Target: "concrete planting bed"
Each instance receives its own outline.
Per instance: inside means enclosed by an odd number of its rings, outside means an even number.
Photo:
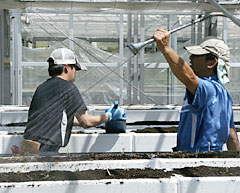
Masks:
[[[5,156],[0,158],[0,192],[16,193],[55,192],[61,193],[72,192],[70,193],[79,192],[125,192],[156,192],[179,193],[187,193],[191,192],[198,193],[209,192],[214,193],[239,192],[240,184],[240,161],[238,153],[225,152],[219,153],[193,154],[182,152],[175,152],[171,153],[154,153],[128,154],[124,153],[116,154],[111,153],[97,154],[62,154],[58,156],[50,157],[29,156],[21,157],[11,157]]]
[[[172,148],[176,146],[177,134],[175,133],[141,133],[127,132],[129,133],[113,134],[96,133],[88,134],[72,134],[71,138],[68,145],[64,148],[61,148],[60,151],[62,153],[91,153],[114,152],[134,152],[132,153],[141,152],[172,152]],[[11,154],[11,148],[10,150],[11,145],[15,145],[19,146],[19,145],[22,140],[22,134],[12,134],[2,133],[0,136],[0,154]],[[224,145],[224,150],[226,150],[226,145]],[[240,133],[238,133],[239,139],[240,137]]]
[[[2,125],[0,132],[0,193],[38,193],[43,192],[50,193],[76,193],[80,192],[95,193],[130,193],[134,192],[141,193],[151,192],[162,193],[239,193],[240,189],[240,156],[238,152],[220,152],[199,154],[194,154],[183,152],[172,152],[172,148],[176,146],[176,126],[169,126],[170,123],[178,123],[180,107],[171,106],[164,108],[149,106],[139,109],[139,107],[128,106],[128,120],[127,133],[115,134],[105,134],[104,130],[96,129],[97,128],[84,131],[78,128],[74,130],[69,143],[67,147],[60,149],[60,155],[51,157],[31,156],[26,156],[12,157],[10,149],[11,145],[19,145],[22,139],[22,135],[25,127],[18,122],[26,121],[27,113],[27,109],[20,107],[20,112],[15,113],[16,109],[0,108],[0,125]],[[240,120],[239,107],[235,107],[234,113],[237,122]],[[103,106],[99,108],[99,112],[92,110],[92,114],[97,114],[108,107]],[[158,126],[158,122],[166,122],[166,126]],[[10,126],[5,124],[17,123],[20,125]],[[139,120],[144,120],[143,124],[135,123]]]

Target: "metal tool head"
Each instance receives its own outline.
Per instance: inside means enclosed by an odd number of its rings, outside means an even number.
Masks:
[[[144,47],[148,44],[154,42],[154,39],[152,38],[150,39],[149,39],[143,42],[136,43],[132,43],[129,45],[128,46],[129,48],[134,54],[135,55]]]
[[[127,46],[132,52],[135,56],[139,51],[140,49],[144,47],[145,44],[142,42],[138,43],[132,43]]]

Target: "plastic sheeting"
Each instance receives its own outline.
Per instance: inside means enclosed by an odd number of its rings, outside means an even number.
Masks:
[[[113,54],[97,48],[88,42],[83,40],[74,40],[77,42],[78,46],[75,45],[75,52],[78,56],[80,62],[85,63],[89,63],[87,71],[83,71],[77,72],[77,75],[75,83],[79,89],[82,94],[84,99],[87,104],[110,104],[113,100],[118,100],[120,91],[120,77],[114,74],[108,72],[117,67],[117,62],[119,62],[118,54]],[[69,40],[65,40],[62,42],[58,42],[46,48],[34,48],[22,47],[23,58],[23,62],[30,62],[29,65],[23,67],[23,104],[30,104],[31,99],[36,87],[48,78],[47,63],[46,66],[41,66],[37,63],[34,65],[35,62],[47,62],[48,57],[53,50],[68,44]],[[126,84],[125,82],[123,93],[124,93],[123,98],[126,99]],[[109,67],[108,64],[111,63],[115,63],[116,67]],[[95,66],[94,63],[98,63],[98,67]],[[120,70],[116,70],[117,74]],[[109,74],[106,78],[105,75],[107,74]],[[103,62],[106,66],[102,65]],[[126,75],[124,78],[127,79]],[[123,70],[126,71],[126,68]]]
[[[113,73],[109,74],[110,70],[115,69],[118,74],[120,70],[112,64],[122,63],[117,53],[112,53],[98,48],[100,43],[92,44],[87,41],[76,39],[79,46],[74,45],[74,49],[80,58],[80,61],[88,64],[88,71],[84,72],[79,72],[77,75],[76,83],[87,104],[110,104],[115,100],[119,100],[120,92],[123,92],[123,104],[129,104],[127,97],[127,89],[128,83],[124,80],[123,91],[120,90],[120,77]],[[176,104],[181,105],[183,97],[186,88],[172,75],[169,69],[160,65],[166,62],[161,53],[157,52],[153,44],[145,49],[144,61],[145,65],[144,74],[143,92],[154,100],[156,104]],[[45,62],[52,51],[56,48],[65,45],[69,45],[69,40],[65,39],[62,43],[55,41],[46,41],[44,46],[48,45],[49,47],[32,49],[23,46],[23,62],[31,62],[31,66],[24,66],[23,71],[23,104],[30,104],[32,94],[38,85],[48,78],[47,70],[47,66],[39,66],[34,62]],[[86,14],[74,15],[74,22],[79,22],[74,24],[74,37],[82,37],[86,39],[119,38],[119,15],[110,14],[94,14]],[[173,28],[189,22],[192,16],[188,15],[177,15],[177,21],[173,24],[168,23],[169,15],[145,15],[145,38],[150,37],[155,30],[160,27],[165,29],[169,26]],[[231,22],[227,22],[228,25],[227,42],[231,49],[231,62],[239,62],[238,30]],[[184,46],[191,45],[191,28],[187,28],[177,33],[178,42],[177,43],[177,51],[185,60],[189,61],[187,52],[183,48]],[[239,68],[233,68],[231,71],[231,82],[228,88],[233,98],[234,104],[239,104]],[[68,16],[65,15],[63,23],[62,15],[52,14],[47,14],[43,16],[47,21],[56,22],[53,24],[62,29],[65,27],[65,32],[68,33]],[[47,23],[41,19],[30,14],[30,21],[34,21],[32,25],[26,24],[24,28],[36,29],[34,22],[51,31],[46,27]],[[223,38],[222,22],[222,18],[218,17],[218,24],[217,33],[220,38]],[[128,79],[128,68],[124,66],[123,71],[124,79]],[[123,35],[125,39],[127,35],[126,22],[126,14],[124,20],[124,28]],[[153,102],[144,97],[144,103],[148,104]],[[65,38],[54,29],[57,37]],[[133,82],[133,70],[128,81]],[[45,35],[38,30],[39,38]],[[125,52],[128,48],[124,48],[124,56],[128,56]],[[101,44],[106,44],[109,42],[101,42]],[[33,37],[38,34],[32,33]],[[46,37],[50,35],[45,32]],[[107,65],[108,67],[104,66],[101,62]],[[130,94],[134,94],[132,90]]]
[[[117,53],[112,54],[112,53],[104,51],[105,50],[100,49],[87,41],[78,39],[73,39],[76,43],[74,46],[74,50],[77,55],[80,62],[85,63],[100,63],[102,62],[107,63],[111,63],[116,62],[120,59]],[[23,47],[22,54],[22,61],[25,62],[46,62],[51,52],[57,48],[64,47],[69,47],[69,40],[67,39],[63,41],[52,41],[48,43],[48,47],[39,48]]]

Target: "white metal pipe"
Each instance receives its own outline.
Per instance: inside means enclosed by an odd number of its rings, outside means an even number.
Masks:
[[[120,59],[120,63],[118,65],[122,64],[123,62],[124,64],[123,46],[124,48],[124,31],[123,18],[123,14],[120,14],[120,27],[119,31],[120,29],[119,36],[119,47]],[[120,85],[119,96],[119,101],[122,106],[123,102],[123,66],[121,66],[119,70],[120,70],[120,74],[119,74],[121,77],[119,81]]]
[[[139,86],[140,90],[144,91],[144,67],[145,69],[144,62],[144,50],[141,50],[139,58],[139,64],[140,62],[139,69]],[[141,14],[140,15],[140,41],[144,41],[145,39],[145,15]],[[145,98],[143,94],[141,93],[139,93],[140,97],[140,104],[144,104],[144,98]]]
[[[209,18],[209,17],[216,16],[226,16],[220,13],[211,13],[209,14],[208,14],[197,19],[192,21],[189,23],[185,24],[173,29],[169,30],[169,33],[172,34],[187,27],[191,26],[199,22],[201,22]],[[137,43],[132,43],[128,45],[129,49],[136,55],[140,50],[148,44],[153,43],[155,40],[152,38],[143,42]]]
[[[237,25],[240,27],[240,20],[235,17],[226,9],[214,0],[208,0],[210,3],[216,7],[221,11],[230,19]]]
[[[73,22],[73,14],[69,14],[69,36],[71,39],[69,39],[69,47],[72,51],[73,49],[73,41],[70,40],[73,39],[74,37]]]
[[[5,75],[4,70],[5,72],[4,67],[4,27],[5,29],[4,22],[4,10],[1,10],[0,8],[0,26],[1,24],[0,33],[0,77],[1,75],[0,80],[0,104],[4,104],[4,77]]]
[[[21,34],[21,11],[17,10],[12,10],[12,15],[13,35],[13,78],[14,76],[13,81],[12,89],[13,95],[13,104],[18,105],[22,105],[22,69],[21,65],[22,57],[22,46],[21,39],[22,41]]]

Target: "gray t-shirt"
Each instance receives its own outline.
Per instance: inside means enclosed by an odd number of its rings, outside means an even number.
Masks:
[[[87,110],[87,108],[76,86],[71,82],[64,80],[60,78],[50,78],[38,87],[34,94],[30,107],[28,117],[28,121],[26,129],[24,133],[24,138],[36,141],[42,144],[54,146],[63,147],[68,144],[72,129],[74,116],[77,112],[81,112]]]

